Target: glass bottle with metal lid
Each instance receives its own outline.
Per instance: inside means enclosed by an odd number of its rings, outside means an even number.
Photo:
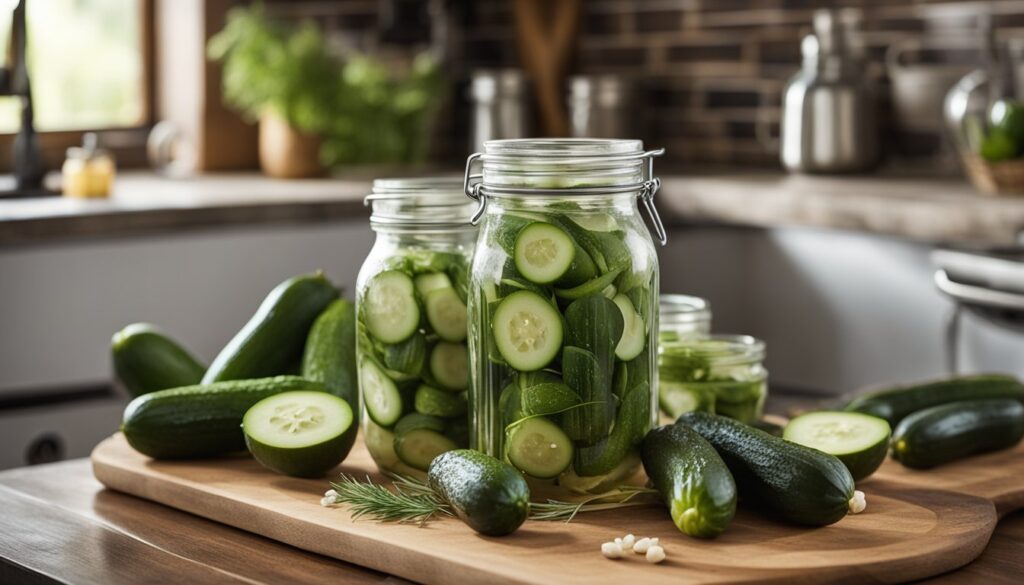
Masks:
[[[356,287],[357,347],[362,427],[367,448],[381,470],[410,475],[422,475],[435,455],[470,444],[466,393],[468,386],[467,314],[468,268],[477,229],[469,223],[475,206],[465,198],[462,182],[458,178],[378,179],[365,203],[372,206],[371,226],[378,236],[358,275]]]
[[[475,219],[482,223],[471,271],[469,305],[472,445],[511,463],[533,482],[554,485],[559,490],[599,493],[613,488],[639,468],[639,443],[656,419],[656,347],[658,320],[658,264],[654,245],[639,213],[638,202],[647,209],[662,244],[666,234],[652,202],[660,182],[652,174],[653,158],[664,151],[645,151],[640,140],[524,139],[486,142],[484,153],[473,154],[467,162],[465,192],[479,204]]]

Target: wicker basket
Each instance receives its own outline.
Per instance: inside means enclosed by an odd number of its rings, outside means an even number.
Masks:
[[[975,187],[984,193],[992,195],[1024,195],[1024,159],[1018,159],[993,163],[987,162],[974,154],[964,154],[963,159],[964,166],[971,181]]]

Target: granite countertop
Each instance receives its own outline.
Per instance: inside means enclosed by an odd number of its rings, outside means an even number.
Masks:
[[[890,176],[811,177],[770,172],[726,174],[662,174],[663,185],[656,201],[666,224],[715,223],[761,227],[795,226],[860,231],[930,243],[966,242],[991,245],[1013,245],[1024,226],[1024,197],[992,197],[978,194],[961,179]],[[370,180],[362,177],[297,180],[275,180],[251,173],[205,175],[191,179],[169,179],[146,173],[125,173],[118,177],[112,199],[87,201],[58,198],[0,201],[0,247],[73,239],[143,235],[220,227],[349,220],[364,221],[369,214],[361,199],[369,192]]]

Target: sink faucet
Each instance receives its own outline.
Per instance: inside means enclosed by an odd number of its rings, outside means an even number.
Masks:
[[[0,96],[10,96],[19,97],[22,106],[20,128],[14,142],[13,153],[13,164],[16,188],[12,196],[28,196],[39,195],[42,190],[42,181],[45,171],[37,135],[34,126],[33,111],[30,85],[26,61],[27,32],[26,27],[26,0],[19,0],[13,12],[9,50],[7,60],[0,69]]]

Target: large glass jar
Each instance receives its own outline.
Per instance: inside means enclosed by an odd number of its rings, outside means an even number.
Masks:
[[[473,447],[511,462],[537,487],[554,486],[553,493],[565,491],[599,493],[615,487],[639,468],[638,446],[656,419],[656,351],[659,278],[656,250],[638,210],[638,200],[646,206],[662,241],[665,234],[651,202],[659,183],[651,174],[653,152],[644,152],[640,140],[524,139],[488,141],[482,154],[472,155],[467,164],[466,192],[480,203],[481,230],[472,266],[470,290],[471,420]]]
[[[661,340],[659,350],[659,399],[662,410],[673,418],[690,411],[703,411],[730,417],[745,423],[753,422],[761,417],[767,392],[767,372],[763,366],[765,346],[761,340],[742,335],[712,335],[704,338],[686,337],[670,341]]]
[[[371,226],[378,236],[361,269],[355,286],[358,321],[357,346],[362,427],[367,448],[380,470],[422,477],[433,457],[445,451],[469,446],[467,403],[468,374],[467,317],[468,265],[477,230],[469,223],[475,206],[466,198],[460,179],[420,179],[375,180],[372,193],[366,200],[372,207]]]

